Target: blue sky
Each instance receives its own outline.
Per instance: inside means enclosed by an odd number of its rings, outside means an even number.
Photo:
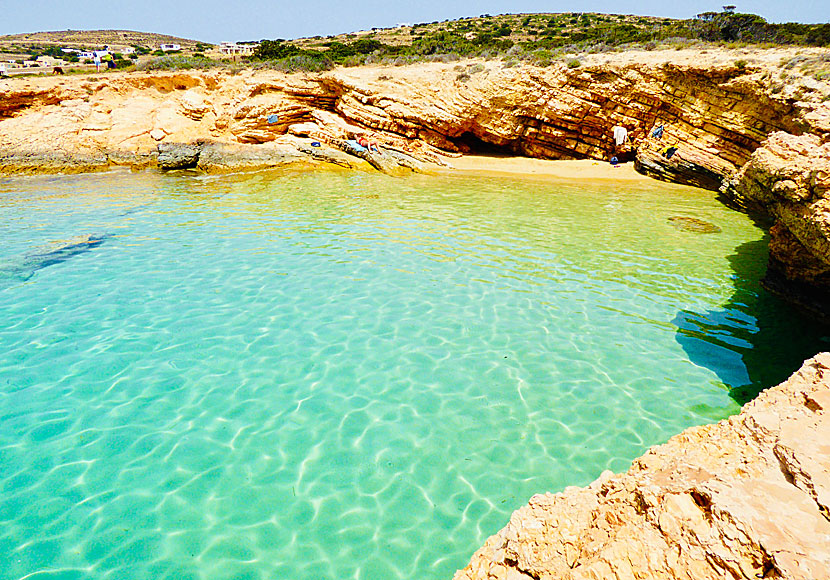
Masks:
[[[529,0],[429,0],[398,2],[394,0],[251,0],[241,2],[233,0],[0,0],[0,34],[71,29],[124,29],[162,33],[211,42],[284,38],[334,34],[378,27],[387,27],[402,23],[427,22],[484,14],[580,11],[648,15],[683,18],[705,11],[719,11],[724,2],[648,0],[625,2],[605,0],[553,1]],[[750,0],[742,2],[732,0],[741,12],[757,13],[773,22],[830,22],[830,0]]]

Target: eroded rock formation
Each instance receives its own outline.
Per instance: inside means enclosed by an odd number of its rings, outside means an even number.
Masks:
[[[334,70],[322,74],[286,75],[266,71],[141,73],[62,80],[44,79],[0,81],[0,147],[3,171],[32,170],[38,157],[53,158],[58,150],[70,170],[75,156],[79,166],[103,164],[144,164],[160,142],[189,143],[196,141],[255,145],[271,142],[296,149],[296,143],[285,142],[285,136],[321,140],[369,135],[403,151],[496,151],[536,157],[607,159],[632,152],[615,150],[611,128],[623,125],[644,153],[675,144],[680,148],[672,163],[660,161],[660,155],[642,156],[644,171],[656,176],[717,189],[722,178],[734,174],[773,131],[800,133],[808,127],[827,132],[821,113],[815,120],[808,115],[822,109],[819,86],[807,102],[773,92],[771,71],[761,67],[745,69],[726,62],[696,66],[663,62],[602,63],[570,70],[563,65],[540,68],[528,66],[505,67],[499,61]],[[645,137],[658,123],[666,127],[662,139],[653,142]]]
[[[636,460],[628,473],[617,475],[606,472],[587,488],[568,488],[563,493],[538,495],[511,516],[510,523],[476,552],[468,566],[455,575],[455,580],[559,580],[660,579],[709,580],[763,578],[811,580],[830,577],[830,353],[823,353],[810,360],[786,382],[764,392],[738,415],[715,424],[688,429]]]
[[[779,132],[771,135],[764,145],[753,153],[749,162],[730,180],[724,184],[723,190],[731,202],[741,207],[763,211],[776,220],[770,231],[770,259],[764,283],[767,288],[798,302],[816,312],[827,315],[830,296],[830,143],[813,134],[797,136]]]

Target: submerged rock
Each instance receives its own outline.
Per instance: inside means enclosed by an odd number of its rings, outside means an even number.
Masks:
[[[723,230],[714,224],[698,218],[683,216],[672,216],[667,219],[668,222],[678,230],[687,232],[703,234],[719,233]]]
[[[18,257],[0,260],[0,288],[12,283],[25,281],[31,278],[36,271],[46,267],[64,262],[75,256],[79,255],[99,246],[111,236],[108,235],[81,235],[68,239],[55,241],[43,246],[38,247]]]
[[[455,580],[525,579],[602,580],[614,578],[720,580],[727,578],[769,578],[808,580],[830,577],[830,353],[823,353],[809,360],[787,381],[762,393],[756,400],[744,406],[741,414],[712,425],[690,428],[637,459],[627,473],[616,475],[606,471],[591,486],[532,496],[528,505],[514,512],[508,525],[486,542],[464,569],[457,572]]]

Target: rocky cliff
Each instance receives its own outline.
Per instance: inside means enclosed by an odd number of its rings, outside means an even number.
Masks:
[[[291,75],[249,70],[236,74],[220,71],[99,75],[86,77],[0,80],[0,167],[4,172],[44,170],[38,159],[49,161],[45,169],[84,169],[115,164],[143,165],[155,162],[158,143],[206,143],[228,145],[232,151],[256,151],[239,145],[272,145],[261,150],[297,149],[291,135],[321,140],[366,135],[403,150],[493,152],[549,158],[607,158],[634,154],[631,147],[616,148],[612,140],[612,127],[626,126],[634,144],[642,150],[641,169],[655,176],[717,189],[725,176],[733,176],[773,131],[800,134],[808,130],[824,138],[830,131],[830,113],[824,99],[830,92],[830,84],[802,75],[782,88],[775,51],[757,64],[736,66],[732,52],[696,65],[667,52],[590,60],[576,69],[560,64],[544,68],[495,61],[421,64],[404,67],[348,68],[319,74]],[[671,161],[655,153],[667,146],[679,146]],[[659,124],[666,128],[660,141],[645,138]],[[813,50],[811,59],[829,58],[826,51]]]
[[[615,475],[607,472],[587,488],[567,488],[563,493],[538,495],[511,516],[510,523],[476,552],[468,566],[455,575],[455,580],[559,580],[660,579],[709,580],[761,578],[812,580],[830,578],[830,354],[823,353],[810,360],[786,382],[764,392],[737,415],[714,425],[690,428],[637,459],[627,474]]]

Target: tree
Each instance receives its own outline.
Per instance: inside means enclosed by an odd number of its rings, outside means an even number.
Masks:
[[[280,39],[275,40],[262,40],[258,47],[253,52],[253,58],[260,60],[276,60],[295,55],[301,52],[296,46],[287,43]]]

